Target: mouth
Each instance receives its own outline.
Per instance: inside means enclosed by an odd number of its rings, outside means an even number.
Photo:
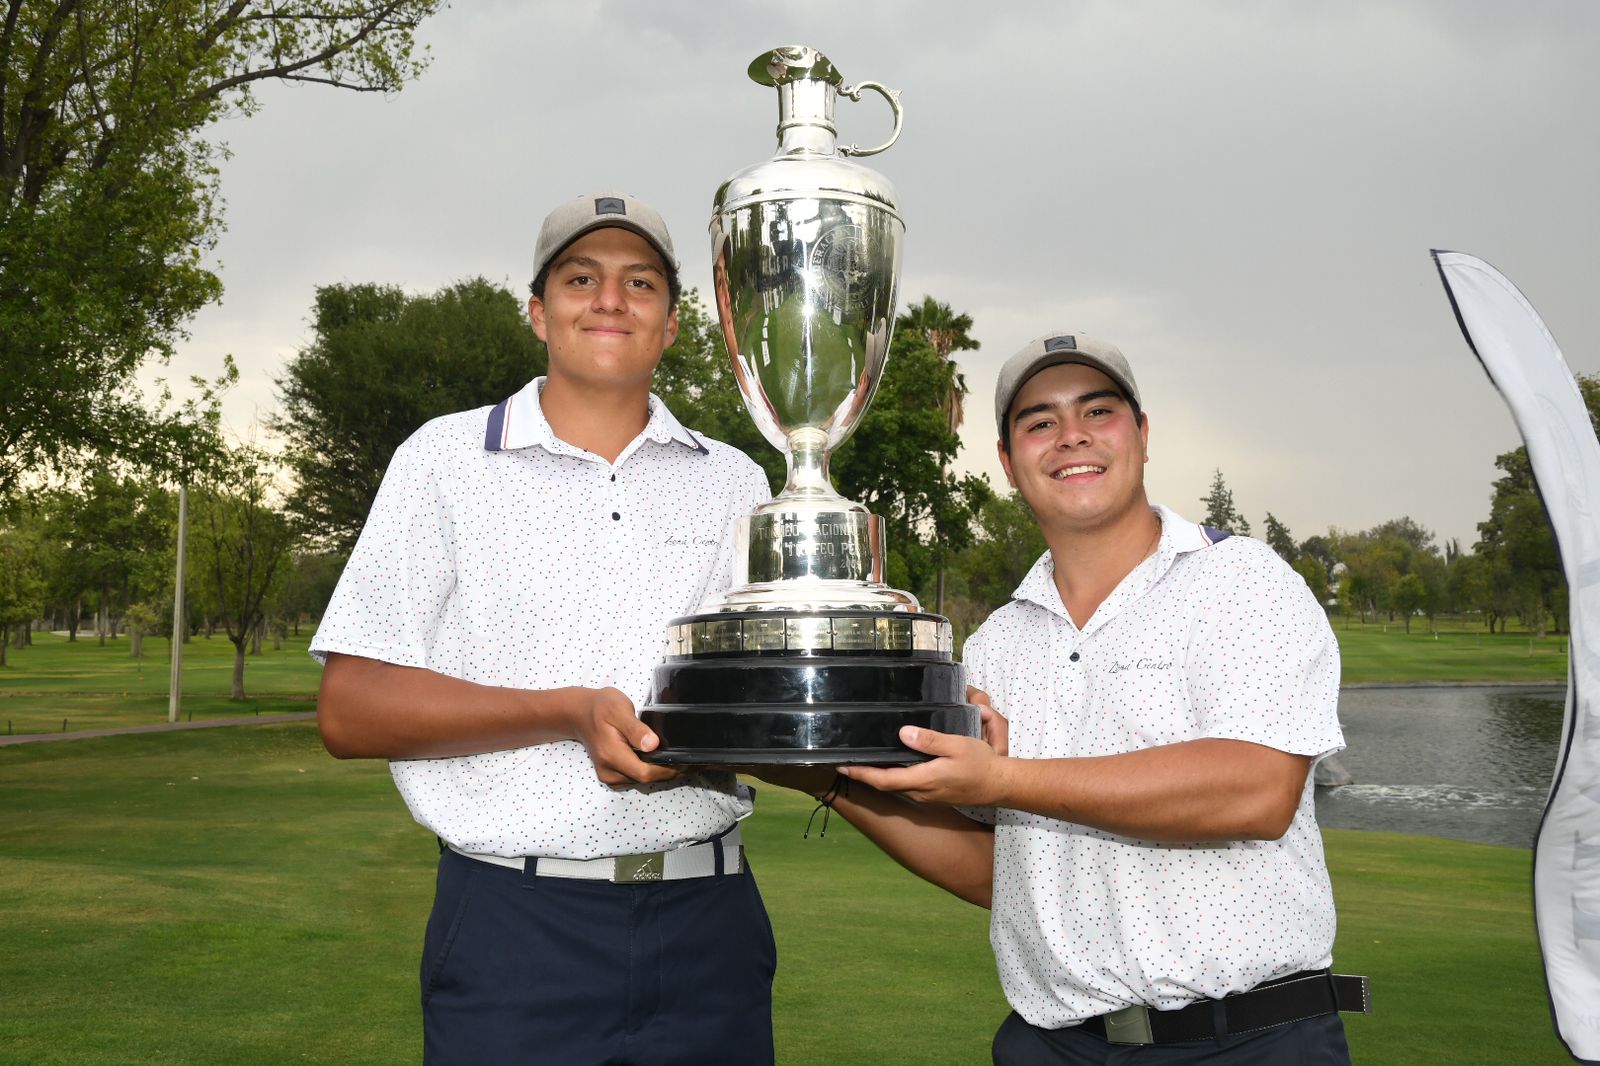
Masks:
[[[1101,475],[1106,472],[1106,467],[1092,464],[1080,464],[1064,467],[1050,475],[1054,480],[1063,481],[1082,476]]]

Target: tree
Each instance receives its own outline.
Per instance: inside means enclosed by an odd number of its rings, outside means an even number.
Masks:
[[[972,351],[980,349],[980,343],[969,335],[974,323],[969,315],[955,313],[950,306],[925,295],[923,300],[898,316],[896,326],[899,331],[913,331],[920,334],[934,354],[945,362],[947,381],[941,403],[950,433],[957,434],[964,420],[964,401],[968,391],[964,375],[960,371],[953,358],[955,351]],[[945,569],[950,547],[941,539],[934,544],[937,566],[935,593],[935,613],[943,613],[945,594]],[[948,478],[948,467],[941,471],[941,477]]]
[[[1232,493],[1227,487],[1221,470],[1216,468],[1210,490],[1200,501],[1206,508],[1202,523],[1212,527],[1246,536],[1250,535],[1251,530],[1248,522],[1234,504]]]
[[[991,493],[986,481],[970,475],[957,476],[947,470],[960,448],[960,437],[949,428],[949,416],[938,400],[949,395],[955,373],[953,365],[940,357],[917,330],[896,331],[888,363],[875,398],[854,433],[833,455],[832,469],[836,486],[846,498],[862,503],[885,521],[891,566],[897,563],[904,568],[891,582],[927,598],[941,559],[970,545],[978,510]]]
[[[0,7],[0,367],[0,497],[11,494],[29,469],[65,466],[86,450],[117,454],[147,438],[131,376],[147,358],[167,358],[190,316],[220,295],[221,283],[206,262],[222,225],[216,160],[226,150],[206,137],[219,119],[255,110],[251,86],[266,79],[322,84],[360,91],[396,91],[426,65],[414,46],[414,30],[440,0],[154,0],[145,4],[114,0],[6,0]]]
[[[230,698],[243,700],[246,643],[263,620],[262,604],[277,588],[295,537],[287,517],[272,507],[277,471],[273,458],[247,443],[227,449],[198,482],[194,496],[194,536],[196,584],[205,587],[235,649]]]
[[[1497,457],[1495,464],[1503,473],[1492,485],[1489,519],[1478,524],[1479,539],[1473,551],[1486,560],[1491,603],[1491,632],[1495,616],[1502,620],[1514,612],[1542,638],[1548,618],[1553,616],[1559,631],[1564,620],[1567,591],[1559,553],[1535,480],[1525,445]],[[1578,374],[1575,379],[1590,416],[1591,428],[1600,433],[1600,377]]]
[[[700,302],[698,291],[690,288],[679,301],[679,332],[674,344],[664,352],[651,388],[686,425],[695,431],[739,449],[761,465],[773,490],[781,488],[787,479],[784,455],[770,444],[754,423],[740,394],[719,325]]]
[[[1395,607],[1403,616],[1405,632],[1409,634],[1412,616],[1420,610],[1427,600],[1428,591],[1421,578],[1415,573],[1402,575],[1395,583],[1392,592],[1392,600]]]
[[[1264,524],[1264,538],[1268,544],[1286,562],[1292,564],[1298,559],[1299,551],[1289,531],[1271,512],[1267,512]]]
[[[1301,576],[1319,604],[1326,604],[1329,597],[1329,575],[1327,569],[1317,557],[1306,554],[1295,560],[1292,565],[1294,570]]]
[[[476,277],[431,294],[412,297],[397,287],[366,284],[324,286],[315,294],[311,342],[294,356],[277,383],[282,410],[269,424],[286,439],[286,460],[298,483],[287,505],[301,532],[335,552],[347,554],[355,542],[394,450],[426,421],[445,414],[500,402],[547,369],[548,354],[529,326],[522,301],[503,287]]]
[[[992,495],[980,504],[973,543],[953,556],[950,562],[951,592],[948,614],[959,633],[968,632],[998,607],[1008,602],[1014,590],[1048,546],[1033,514],[1019,494],[1013,491],[1005,495]]]
[[[0,524],[0,667],[6,666],[7,648],[14,628],[25,625],[38,614],[43,606],[45,584],[38,562],[38,545],[36,539],[26,531]]]

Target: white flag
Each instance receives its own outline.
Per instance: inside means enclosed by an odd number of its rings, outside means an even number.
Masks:
[[[1470,255],[1435,250],[1433,256],[1468,343],[1507,402],[1527,446],[1534,477],[1553,527],[1570,593],[1570,669],[1564,726],[1554,778],[1534,847],[1534,910],[1556,1030],[1572,1056],[1586,1063],[1600,1063],[1600,449],[1578,386],[1548,329],[1522,294],[1496,269]]]

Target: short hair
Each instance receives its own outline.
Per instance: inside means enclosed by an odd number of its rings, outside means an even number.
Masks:
[[[1128,396],[1124,390],[1113,381],[1113,386],[1118,395],[1127,403],[1133,415],[1136,427],[1142,427],[1144,423],[1144,415],[1138,402]],[[1008,410],[1008,416],[1000,442],[1002,450],[1008,455],[1010,454],[1010,441],[1011,423]]]

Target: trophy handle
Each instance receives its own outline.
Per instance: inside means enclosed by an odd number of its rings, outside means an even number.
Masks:
[[[859,101],[863,90],[877,91],[889,104],[893,113],[894,127],[887,141],[877,147],[863,148],[856,144],[837,147],[837,153],[842,156],[867,156],[880,153],[890,147],[901,133],[903,114],[899,98],[899,90],[890,89],[875,81],[863,81],[853,86],[840,88],[837,94],[853,101]]]

